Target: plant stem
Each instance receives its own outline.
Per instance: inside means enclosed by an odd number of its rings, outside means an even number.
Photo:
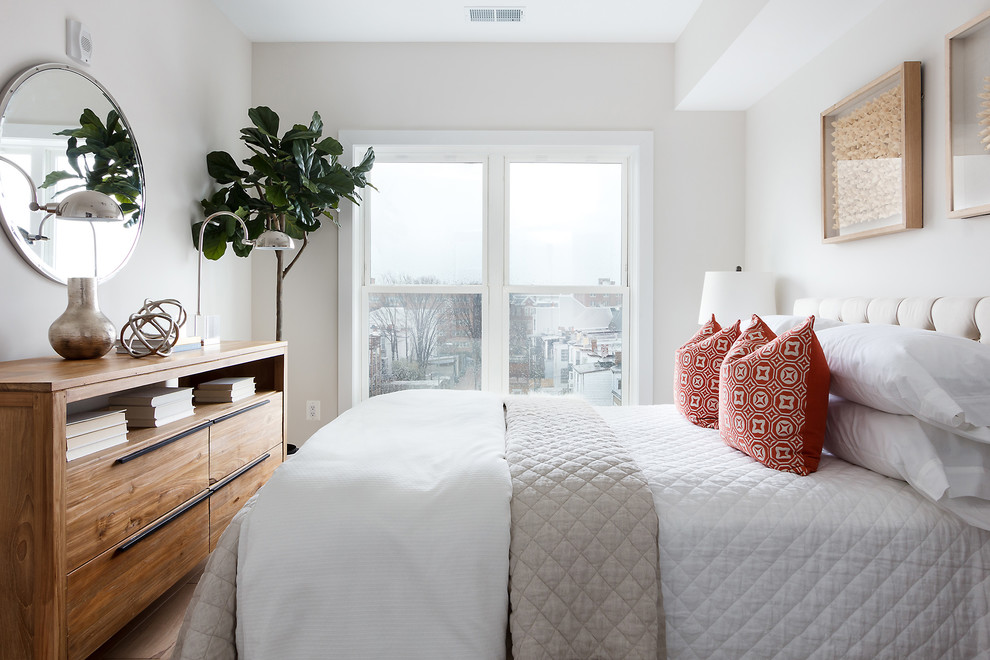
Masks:
[[[308,233],[304,234],[303,242],[300,248],[288,265],[284,269],[282,272],[283,277],[287,275],[289,271],[298,260],[305,248],[308,244]]]

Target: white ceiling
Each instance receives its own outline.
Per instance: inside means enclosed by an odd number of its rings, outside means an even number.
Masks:
[[[252,42],[515,42],[558,43],[677,43],[677,108],[683,110],[746,110],[877,8],[883,0],[717,0],[522,0],[513,4],[508,0],[488,4],[466,0],[211,0]],[[520,23],[472,23],[467,20],[467,7],[522,7],[525,16]]]
[[[252,42],[533,42],[674,43],[703,0],[536,0],[488,3],[464,0],[249,0],[211,0]],[[465,7],[520,7],[525,10],[522,23],[469,23],[466,17]]]

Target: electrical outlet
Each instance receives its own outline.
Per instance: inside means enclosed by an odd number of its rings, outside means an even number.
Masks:
[[[306,401],[306,421],[320,421],[320,401]]]

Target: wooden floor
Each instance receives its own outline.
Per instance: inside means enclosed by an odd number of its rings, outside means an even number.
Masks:
[[[87,660],[168,660],[171,656],[186,608],[205,566],[205,560],[199,566],[140,614],[91,656]]]

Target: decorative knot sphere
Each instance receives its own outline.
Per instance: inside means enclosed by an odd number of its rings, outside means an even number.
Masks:
[[[176,299],[164,299],[162,300],[146,300],[142,308],[135,313],[130,315],[128,320],[121,329],[120,343],[132,357],[144,357],[150,355],[169,356],[179,337],[179,330],[186,320],[187,316],[185,310]],[[174,307],[174,316],[166,311],[165,307]]]

